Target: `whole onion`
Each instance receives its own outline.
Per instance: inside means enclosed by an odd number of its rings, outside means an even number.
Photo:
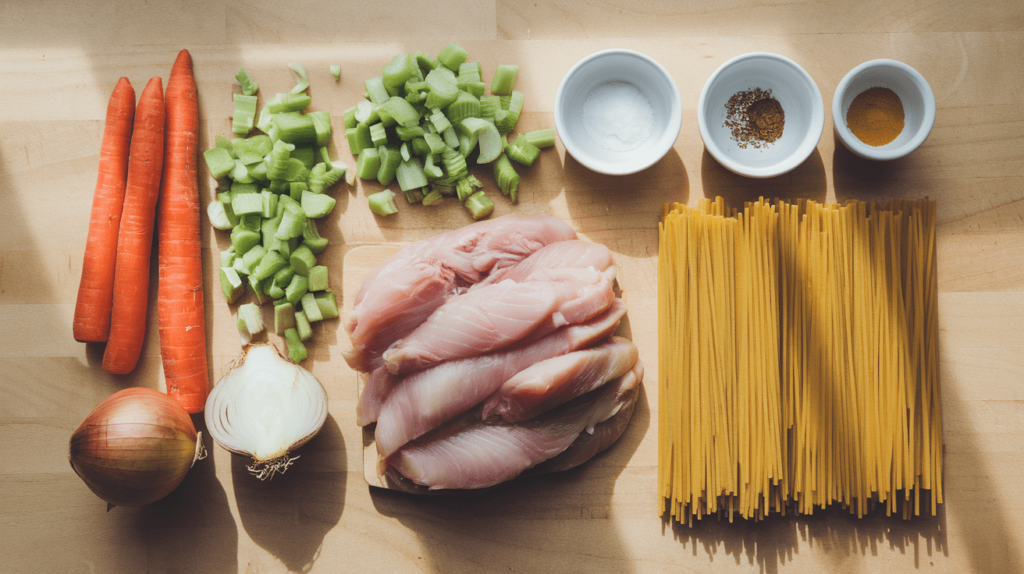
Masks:
[[[149,388],[128,388],[113,394],[98,405],[71,436],[68,459],[76,473],[97,496],[114,506],[142,506],[163,498],[179,485],[195,460],[205,458],[205,449],[189,415],[177,401],[163,393]]]

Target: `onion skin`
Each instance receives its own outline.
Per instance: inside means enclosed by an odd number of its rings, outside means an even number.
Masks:
[[[113,394],[98,405],[71,436],[69,450],[69,461],[76,473],[97,496],[114,506],[143,506],[165,497],[179,485],[202,449],[200,439],[188,414],[174,399],[161,392],[147,388],[128,388]]]

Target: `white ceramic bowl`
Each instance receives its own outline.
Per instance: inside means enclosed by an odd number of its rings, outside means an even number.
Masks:
[[[759,52],[740,55],[724,63],[708,79],[701,93],[698,104],[698,121],[700,133],[708,152],[727,169],[741,175],[754,178],[768,178],[784,174],[794,169],[807,159],[820,141],[824,123],[824,107],[821,93],[810,75],[793,61],[780,55]],[[727,113],[726,104],[735,93],[756,89],[771,90],[771,96],[778,101],[784,111],[784,124],[782,136],[777,140],[757,149],[751,145],[743,148],[732,138],[731,129],[724,126]]]
[[[678,88],[669,73],[653,59],[636,51],[621,49],[608,49],[591,54],[574,65],[564,77],[556,93],[555,106],[555,122],[559,137],[569,154],[587,168],[603,174],[622,175],[638,172],[656,163],[673,147],[681,127],[682,107]],[[632,109],[621,102],[642,102],[638,109]],[[615,122],[626,117],[635,119],[617,127]]]
[[[936,108],[933,92],[924,77],[913,68],[901,62],[887,59],[877,59],[860,64],[848,73],[837,86],[832,103],[832,113],[835,132],[844,145],[857,156],[873,160],[890,160],[902,157],[917,149],[927,138],[934,125]],[[855,97],[871,87],[884,87],[890,89],[900,98],[904,111],[904,128],[894,141],[882,146],[873,146],[863,143],[847,127],[846,114]]]

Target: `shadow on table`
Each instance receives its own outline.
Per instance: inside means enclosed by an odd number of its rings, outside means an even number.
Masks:
[[[258,480],[246,468],[250,461],[240,455],[232,456],[231,468],[233,485],[241,524],[251,540],[278,558],[290,571],[307,572],[319,556],[325,535],[340,522],[345,502],[345,447],[339,426],[330,414],[320,432],[299,450],[299,458],[288,471],[265,481]]]
[[[487,490],[435,495],[417,495],[399,491],[370,488],[371,498],[375,508],[381,515],[396,519],[418,535],[423,560],[430,562],[422,569],[443,572],[479,571],[566,572],[575,571],[634,572],[634,565],[622,559],[625,550],[614,521],[610,519],[615,483],[651,426],[651,415],[646,390],[642,387],[630,425],[616,443],[579,467],[564,472],[519,478]],[[483,568],[481,560],[495,567]]]
[[[730,207],[742,209],[745,202],[755,202],[760,198],[790,200],[800,198],[813,200],[819,202],[825,202],[827,194],[827,182],[824,164],[820,153],[816,148],[803,163],[788,173],[772,178],[760,179],[750,178],[733,173],[723,166],[705,149],[702,154],[701,169],[704,197],[712,199],[719,196],[724,198]]]

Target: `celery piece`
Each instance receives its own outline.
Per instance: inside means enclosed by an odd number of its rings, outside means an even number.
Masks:
[[[239,216],[240,218],[239,227],[251,230],[256,232],[260,231],[262,219],[261,213],[252,213]],[[262,205],[262,200],[259,201]],[[256,197],[260,197],[257,194]]]
[[[429,118],[431,123],[439,133],[443,132],[452,126],[448,119],[440,109],[433,111]]]
[[[234,160],[235,166],[230,173],[229,176],[233,181],[244,183],[250,183],[254,181],[248,173],[248,168],[238,159]]]
[[[292,252],[290,259],[291,266],[295,273],[304,277],[308,275],[309,269],[316,265],[316,257],[308,247],[300,246]]]
[[[316,145],[320,147],[324,146],[330,141],[332,133],[330,114],[328,111],[314,111],[306,114],[312,120],[315,133]]]
[[[468,173],[468,167],[464,156],[457,151],[449,147],[442,152],[442,159],[447,175],[454,181]]]
[[[403,142],[399,148],[400,156],[403,161],[407,161],[411,159],[412,155],[410,147],[407,142]]]
[[[481,108],[480,101],[472,95],[463,91],[459,91],[456,100],[446,107],[445,113],[450,123],[455,124],[466,118],[479,118],[481,114]]]
[[[302,245],[306,245],[314,254],[319,254],[325,249],[328,243],[328,239],[319,235],[315,219],[307,219],[307,225],[303,232],[303,238]]]
[[[538,148],[543,148],[552,147],[555,142],[555,132],[553,128],[531,131],[524,134],[525,138],[532,144]]]
[[[256,107],[257,99],[255,95],[235,94],[233,96],[235,105],[232,126],[233,133],[241,135],[245,135],[253,128],[256,114]]]
[[[375,76],[364,81],[364,87],[370,103],[378,105],[387,100],[390,96],[384,84],[382,76]]]
[[[220,267],[231,267],[237,257],[232,246],[225,250],[220,253]]]
[[[231,206],[234,213],[238,216],[254,213],[262,213],[263,209],[263,200],[261,194],[245,193],[240,194],[236,194],[232,200]]]
[[[343,124],[345,129],[352,129],[359,123],[355,118],[357,107],[358,106],[354,106],[347,109],[343,112]]]
[[[499,130],[503,132],[508,132],[513,130],[523,107],[523,101],[524,97],[522,92],[513,91],[510,97],[508,108],[505,110],[500,110],[496,112],[495,123]]]
[[[259,263],[268,251],[261,245],[255,245],[242,256],[243,266],[249,275],[252,275]]]
[[[442,202],[444,198],[440,192],[436,190],[433,190],[423,196],[421,203],[426,206],[430,206],[438,204]]]
[[[539,155],[540,149],[531,143],[524,134],[519,134],[514,144],[508,146],[506,153],[511,160],[526,166],[531,166]]]
[[[412,157],[401,162],[397,168],[396,177],[398,183],[401,190],[405,191],[426,186],[428,182],[425,175],[419,158]]]
[[[266,102],[266,108],[271,114],[275,114],[287,112],[297,112],[303,110],[308,107],[311,102],[311,98],[307,94],[297,93],[278,93],[270,100]]]
[[[275,273],[273,277],[273,282],[278,285],[283,287],[287,287],[291,280],[295,275],[293,270],[290,265],[286,265]],[[283,242],[283,245],[287,245],[289,242]]]
[[[261,109],[255,123],[255,127],[269,136],[272,129],[272,120],[273,114],[266,105]]]
[[[446,145],[454,149],[458,149],[460,144],[459,139],[454,126],[448,125],[450,126],[441,133],[446,144]]]
[[[215,138],[215,147],[223,148],[234,158],[236,158],[233,148],[233,141],[221,135],[217,135]]]
[[[286,266],[287,262],[277,251],[269,250],[263,256],[253,271],[252,276],[261,281],[273,276],[275,273]]]
[[[368,200],[370,210],[374,213],[381,216],[387,216],[397,212],[397,206],[394,201],[395,193],[389,189],[369,195]]]
[[[424,196],[423,189],[421,188],[415,188],[404,192],[407,203],[414,204],[421,203]]]
[[[328,268],[323,265],[317,265],[310,268],[307,277],[309,291],[321,291],[326,289],[329,287],[328,280]]]
[[[248,276],[249,270],[245,267],[244,262],[241,257],[237,257],[231,267],[239,274]]]
[[[492,201],[487,197],[483,191],[478,191],[467,198],[464,205],[470,212],[474,220],[478,220],[488,216],[492,213],[494,205]]]
[[[445,149],[446,145],[442,137],[436,133],[425,133],[423,137],[429,148],[430,154],[439,154]]]
[[[417,76],[418,72],[416,62],[413,56],[409,54],[398,54],[382,69],[383,83],[387,86],[394,88],[402,87],[409,80]]]
[[[364,123],[358,123],[355,128],[346,129],[346,135],[351,153],[356,156],[363,150],[367,148],[373,147],[372,141],[370,135],[370,130],[368,125]]]
[[[329,69],[332,76],[335,77],[336,81],[340,81],[341,71],[341,65],[330,65]]]
[[[279,205],[278,214],[282,215],[287,210],[298,212],[302,212],[300,202],[298,199],[294,199],[289,196],[281,196],[279,200]]]
[[[456,183],[456,193],[459,201],[465,201],[470,196],[474,194],[481,185],[476,185],[473,183],[479,184],[479,181],[475,177],[471,179],[468,177],[462,177]]]
[[[281,140],[277,140],[268,156],[267,165],[267,175],[270,180],[282,180],[287,170],[288,158],[289,160],[291,152],[295,149],[294,145]]]
[[[378,109],[380,104],[375,103],[369,100],[362,100],[356,105],[355,118],[357,123],[370,125],[380,120]]]
[[[382,123],[378,123],[370,125],[370,136],[373,147],[379,147],[385,145],[388,141],[386,129]]]
[[[444,65],[450,70],[459,70],[460,66],[465,62],[468,56],[468,52],[463,48],[454,42],[450,42],[442,48],[437,57],[437,61]]]
[[[298,310],[295,314],[296,329],[298,337],[302,341],[308,340],[312,335],[312,331],[311,326],[304,312]]]
[[[289,359],[294,363],[300,363],[308,357],[308,353],[306,348],[297,332],[296,328],[292,327],[286,329],[284,333],[289,354]]]
[[[289,189],[289,184],[290,182],[284,179],[270,181],[267,186],[267,189],[274,193],[279,194],[285,194]],[[285,174],[287,175],[289,170],[287,168],[291,166],[286,166]]]
[[[226,300],[230,304],[234,303],[245,291],[245,284],[233,267],[227,267],[220,267],[219,272],[220,283]]]
[[[439,165],[435,165],[434,155],[428,153],[424,157],[424,162],[423,171],[429,182],[440,178],[443,176],[443,171]]]
[[[267,161],[262,161],[257,163],[247,166],[247,170],[250,177],[253,181],[265,182],[269,179],[267,175]]]
[[[418,125],[408,127],[399,125],[395,130],[395,132],[399,139],[403,141],[410,141],[417,137],[422,137],[426,133],[422,127]]]
[[[226,208],[224,203],[214,200],[208,205],[207,214],[212,226],[216,229],[223,230],[230,230],[238,223],[238,219],[233,214],[230,210],[230,205]]]
[[[430,149],[424,138],[421,136],[416,136],[408,142],[412,154],[421,157],[431,154]]]
[[[494,95],[509,95],[513,90],[518,76],[519,68],[517,65],[499,65],[496,69],[492,80],[490,92]]]
[[[257,303],[261,305],[265,302],[266,295],[263,290],[263,282],[259,281],[250,275],[248,277],[248,282],[256,298]]]
[[[420,119],[420,115],[412,105],[403,98],[395,96],[380,104],[381,112],[385,112],[401,126],[410,127],[418,125]]]
[[[438,67],[427,74],[425,79],[428,89],[427,96],[424,103],[427,108],[434,110],[443,108],[454,102],[457,97],[459,92],[456,79],[453,73],[449,70],[442,67]]]
[[[499,188],[503,195],[509,196],[511,201],[515,203],[517,196],[517,188],[520,181],[520,177],[516,172],[506,154],[502,153],[494,165],[494,176]]]
[[[357,160],[356,175],[362,179],[370,179],[375,177],[381,165],[378,149],[372,146],[364,149],[360,152]]]
[[[322,193],[329,188],[336,184],[346,173],[346,168],[340,167],[329,167],[323,163],[318,163],[311,171],[309,177],[309,189],[315,193]]]
[[[481,81],[481,77],[474,67],[468,72],[458,71],[457,76],[457,83],[461,90],[465,90],[465,85],[467,84]]]
[[[301,201],[301,196],[303,192],[309,189],[308,184],[301,182],[289,182],[289,196],[292,200]],[[317,170],[315,165],[310,174],[310,179],[314,178],[313,173]]]
[[[325,164],[327,169],[329,170],[333,169],[333,163],[330,157],[328,148],[325,146],[321,146],[319,149],[320,159],[321,157],[321,162]]]
[[[492,123],[477,117],[471,117],[463,120],[459,123],[459,126],[472,132],[478,138],[480,150],[480,154],[476,161],[479,163],[489,163],[497,159],[502,152],[503,148],[500,135],[497,128]],[[465,156],[467,153],[460,149]]]
[[[240,256],[243,255],[260,242],[260,234],[252,230],[247,229],[239,225],[232,230],[230,238],[236,254]]]
[[[339,313],[335,295],[330,290],[323,293],[318,293],[313,296],[321,315],[322,319],[333,319],[339,317]]]
[[[284,302],[274,305],[274,329],[276,334],[284,334],[285,329],[295,328],[295,310],[294,305],[289,302]]]
[[[292,304],[297,304],[300,300],[308,291],[308,280],[306,277],[299,274],[294,274],[291,278],[285,290],[285,297],[288,302]]]
[[[313,120],[309,114],[303,114],[300,112],[286,112],[273,115],[273,122],[277,135],[278,139],[291,144],[312,144],[317,143],[317,132]]]
[[[382,146],[377,149],[380,160],[380,164],[376,176],[377,181],[382,185],[389,185],[395,178],[398,167],[402,160],[402,157],[399,150],[392,147]]]
[[[481,117],[486,120],[493,122],[495,121],[495,114],[500,108],[500,100],[499,96],[492,95],[488,96],[484,96],[480,98],[481,110]]]
[[[307,218],[319,218],[324,217],[331,212],[336,203],[335,199],[327,195],[310,191],[306,191],[302,193],[301,204],[304,212]]]
[[[437,67],[439,63],[424,52],[418,50],[413,56],[418,66],[423,74],[426,74]]]
[[[282,288],[274,283],[271,278],[266,280],[262,281],[263,289],[264,294],[268,295],[271,299],[278,300],[284,297],[284,292]]]
[[[292,62],[288,64],[288,66],[296,80],[297,84],[290,91],[291,94],[297,94],[303,92],[309,87],[308,74],[307,68],[301,63]]]
[[[243,94],[251,96],[257,92],[258,88],[258,84],[246,70],[243,68],[238,71],[235,77],[238,81],[241,87]]]
[[[309,169],[307,169],[302,160],[296,157],[290,157],[285,165],[286,168],[282,178],[285,182],[301,182],[307,180],[309,176]],[[271,189],[276,193],[284,193],[288,188],[286,185],[282,185],[279,190]]]
[[[262,242],[263,247],[268,250],[273,249],[280,251],[281,240],[276,238],[276,234],[283,216],[283,214],[268,219],[264,219],[261,226]]]
[[[316,296],[312,292],[308,292],[300,298],[300,303],[302,310],[306,314],[307,318],[311,323],[319,321],[323,319],[323,316],[316,301]]]
[[[247,303],[239,306],[237,313],[237,327],[245,343],[251,342],[251,337],[261,332],[264,328],[260,309],[255,303]]]
[[[264,154],[259,153],[250,139],[236,138],[232,142],[232,147],[235,157],[245,165],[248,166],[263,161]]]
[[[316,150],[311,147],[301,146],[296,146],[296,149],[291,152],[290,157],[299,160],[305,168],[312,168],[315,162]]]
[[[307,219],[300,206],[300,211],[286,210],[283,215],[277,231],[274,236],[279,239],[285,240],[301,236]]]
[[[211,174],[215,179],[219,179],[229,174],[235,167],[235,159],[231,155],[228,150],[222,147],[215,147],[204,151],[204,159]]]

